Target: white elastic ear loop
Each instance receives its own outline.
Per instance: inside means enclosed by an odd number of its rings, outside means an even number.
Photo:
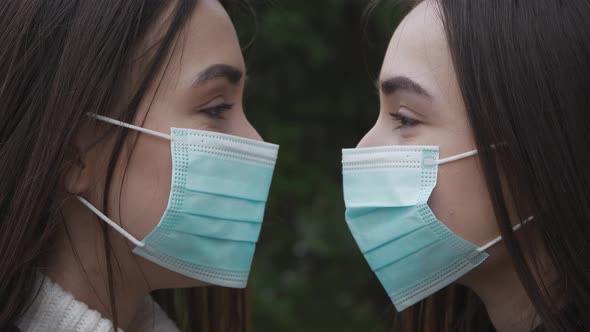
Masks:
[[[439,159],[437,163],[439,165],[441,165],[459,160],[473,156],[478,155],[478,150],[474,150],[467,152],[463,153],[453,156],[447,158]],[[502,240],[502,236],[498,236],[498,237],[485,245],[477,249],[478,252],[483,252],[500,242]],[[534,219],[533,215],[522,222],[516,225],[512,228],[514,232],[518,230],[524,225],[533,220]],[[497,147],[493,144],[492,147],[494,149]]]
[[[467,152],[446,158],[440,159],[438,160],[437,164],[440,165],[448,163],[466,158],[477,155],[478,154],[478,150],[474,150]]]
[[[101,121],[112,124],[114,125],[131,129],[148,134],[154,136],[166,139],[171,141],[173,139],[172,136],[164,134],[163,133],[148,129],[130,124],[104,116],[91,113],[87,113],[87,115]]]
[[[467,152],[446,158],[445,158],[438,160],[437,164],[440,165],[448,163],[462,159],[477,155],[479,153],[478,150],[474,150]],[[494,150],[499,146],[506,145],[506,143],[502,143],[498,144],[495,144],[491,145],[492,149]]]
[[[138,247],[144,247],[144,244],[138,240],[122,228],[110,219],[85,199],[79,196],[76,196],[79,201],[97,215],[101,219],[130,241]]]
[[[498,236],[498,237],[487,244],[477,249],[478,252],[483,252],[500,242],[502,240],[502,236]],[[529,222],[533,220],[534,219],[533,215],[522,222],[518,224],[513,227],[513,231],[517,231]]]

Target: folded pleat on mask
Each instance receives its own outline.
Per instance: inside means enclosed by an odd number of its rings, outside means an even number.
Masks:
[[[172,208],[172,210],[190,215],[209,217],[217,219],[223,219],[246,222],[257,223],[262,222],[264,215],[266,203],[261,201],[254,201],[238,198],[193,191],[184,191],[183,196],[182,203],[179,208]]]
[[[270,187],[272,180],[273,172],[261,172],[260,165],[255,165],[237,160],[225,160],[221,163],[216,156],[212,156],[201,153],[189,153],[186,158],[186,170],[191,176],[186,178],[186,189],[191,191],[215,194],[230,197],[262,202],[267,201]],[[272,166],[267,167],[272,170]]]
[[[256,244],[238,241],[230,241],[219,239],[201,237],[197,237],[193,235],[169,230],[159,227],[158,232],[150,234],[146,240],[153,247],[158,251],[182,261],[182,264],[189,265],[200,265],[220,269],[235,270],[249,270],[252,262]],[[195,251],[200,255],[194,255]]]
[[[401,238],[406,235],[421,229],[427,225],[416,211],[417,207],[404,207],[402,208],[355,209],[347,209],[346,214],[346,221],[359,247],[363,253],[369,252],[388,243]],[[398,220],[403,220],[403,222],[395,222]]]
[[[200,216],[193,214],[184,213],[170,210],[166,212],[167,216],[161,227],[170,231],[174,231],[179,233],[192,234],[196,236],[217,239],[237,241],[250,242],[254,243],[258,241],[261,228],[261,222],[252,223],[252,222],[237,221],[225,219],[217,219],[207,216]]]
[[[440,278],[442,282],[439,285],[441,288],[449,284],[443,275],[447,274],[450,275],[469,267],[471,268],[486,259],[487,255],[475,256],[472,255],[472,248],[467,244],[455,243],[456,246],[463,249],[453,253],[445,250],[450,243],[443,241],[435,241],[421,248],[406,257],[415,256],[412,260],[420,264],[408,264],[408,260],[399,259],[387,265],[383,266],[379,269],[375,269],[376,274],[390,296],[403,296],[407,289],[414,289],[419,292],[420,286],[415,286],[423,283],[428,287],[432,287],[429,291],[434,292],[436,285],[433,278]],[[432,269],[440,272],[436,275],[424,274],[424,272]],[[420,279],[415,277],[420,275]]]
[[[377,271],[408,257],[418,253],[430,246],[436,243],[441,239],[434,233],[425,224],[425,226],[416,230],[403,235],[393,240],[364,253],[366,259],[370,265],[374,267],[374,271]]]
[[[416,187],[420,188],[423,182],[421,175],[422,171],[419,167],[402,169],[397,172],[393,172],[386,170],[374,170],[363,172],[352,172],[348,174],[343,178],[345,203],[347,208],[364,207],[385,207],[408,206],[425,203],[423,200],[424,195],[419,191],[415,190]],[[423,188],[427,190],[430,188]]]

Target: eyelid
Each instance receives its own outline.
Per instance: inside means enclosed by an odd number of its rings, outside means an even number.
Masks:
[[[217,105],[217,104],[224,103],[225,101],[225,99],[223,95],[222,94],[218,94],[211,98],[206,99],[208,100],[208,101],[204,103],[197,106],[196,108],[198,109],[205,108]]]
[[[198,112],[212,118],[219,119],[224,119],[223,116],[226,112],[231,111],[235,105],[236,104],[230,103],[226,103],[224,102],[219,104],[210,106],[211,107],[200,108]]]
[[[414,115],[416,117],[420,117],[420,115],[416,112],[414,111],[409,107],[403,104],[400,104],[399,109],[399,111],[406,111],[403,113],[407,113],[409,115]]]
[[[410,118],[417,121],[421,121],[422,119],[420,115],[418,114],[417,114],[408,108],[404,106],[400,106],[394,111],[390,113],[393,113],[398,114],[406,118]]]
[[[408,109],[402,106],[395,112],[390,112],[389,114],[392,120],[400,124],[395,128],[396,130],[409,129],[413,128],[423,123],[420,118],[420,117],[415,115],[415,113],[409,110],[409,108],[407,112],[403,112],[403,109]]]

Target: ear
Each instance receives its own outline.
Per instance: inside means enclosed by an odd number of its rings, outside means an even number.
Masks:
[[[89,190],[94,176],[93,167],[88,167],[93,164],[91,159],[93,154],[90,147],[92,143],[94,128],[89,126],[87,122],[83,122],[80,127],[72,144],[73,144],[69,158],[63,178],[63,184],[67,193],[72,194],[81,194]]]
[[[90,174],[89,170],[86,166],[82,159],[83,157],[78,153],[82,153],[80,151],[76,151],[77,156],[72,156],[75,158],[70,161],[70,165],[67,168],[63,177],[63,181],[64,187],[67,193],[72,194],[79,194],[83,193],[87,191],[90,185]]]

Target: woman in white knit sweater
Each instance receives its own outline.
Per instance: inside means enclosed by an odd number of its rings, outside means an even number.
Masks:
[[[43,331],[243,331],[248,329],[248,309],[244,291],[271,179],[277,147],[263,142],[246,118],[242,107],[245,67],[237,37],[226,10],[228,2],[215,0],[68,0],[36,1],[6,0],[0,1],[0,184],[0,330]]]

